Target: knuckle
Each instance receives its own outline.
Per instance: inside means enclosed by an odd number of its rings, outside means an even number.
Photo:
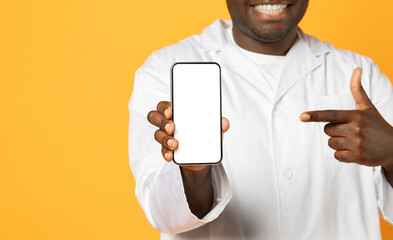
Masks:
[[[334,121],[337,120],[338,120],[339,116],[339,114],[337,112],[333,111],[328,113],[328,117],[329,119]]]
[[[362,128],[358,125],[357,124],[354,128],[354,132],[357,134],[362,134]]]
[[[154,134],[154,138],[157,140],[159,140],[160,130],[156,130]]]
[[[332,148],[334,148],[334,140],[331,138],[329,138],[328,142],[328,146]]]
[[[156,111],[155,110],[151,110],[147,115],[147,119],[150,120],[151,120],[152,116]]]
[[[162,106],[163,104],[163,101],[160,101],[157,105],[156,107],[158,111]]]
[[[324,132],[327,134],[330,132],[331,126],[332,125],[326,124],[324,127]]]
[[[324,126],[324,131],[326,134],[331,136],[332,135],[336,133],[337,131],[337,125],[333,123],[329,123]]]
[[[163,112],[167,106],[168,104],[168,102],[166,101],[162,101],[158,103],[157,106],[157,110]]]
[[[165,129],[165,126],[169,121],[164,118],[164,120],[163,118],[160,124],[160,127],[163,129]]]
[[[334,156],[338,161],[343,162],[347,162],[347,160],[346,156],[338,151],[337,150],[334,154]]]
[[[362,147],[363,141],[362,137],[358,137],[354,139],[354,143],[356,148],[358,149]]]
[[[160,123],[159,124],[160,128],[164,129],[165,124],[164,126],[164,124],[166,119],[164,118],[166,117],[162,117],[160,120]]]
[[[161,138],[162,145],[163,145],[169,148],[169,146],[167,144],[168,140],[172,138],[171,137],[167,135],[165,136],[163,136],[162,140]]]
[[[164,145],[162,148],[163,155],[165,156],[165,154],[169,151]]]
[[[337,141],[336,144],[337,149],[343,149],[343,142],[341,141]]]
[[[313,113],[315,114],[311,115],[313,120],[319,120],[320,118],[320,113],[319,112],[315,112]]]
[[[338,159],[339,161],[344,163],[348,163],[352,162],[351,159],[351,158],[350,154],[341,152],[339,152],[339,159]]]

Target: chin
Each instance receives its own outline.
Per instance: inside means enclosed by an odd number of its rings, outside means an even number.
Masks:
[[[292,28],[288,29],[280,30],[275,29],[269,30],[262,30],[254,29],[250,32],[252,32],[252,36],[249,37],[251,37],[255,40],[262,42],[268,42],[272,43],[280,41],[288,37],[296,28],[290,29]]]

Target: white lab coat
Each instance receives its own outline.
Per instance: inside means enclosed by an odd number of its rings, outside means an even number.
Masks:
[[[322,42],[298,30],[298,38],[288,53],[284,63],[282,75],[276,92],[270,92],[255,63],[240,52],[228,38],[224,29],[231,26],[231,21],[217,20],[199,35],[195,35],[180,42],[153,53],[136,73],[133,93],[129,104],[130,116],[130,133],[129,138],[130,166],[136,180],[136,195],[150,223],[162,232],[161,239],[345,239],[380,239],[379,209],[384,219],[392,223],[393,215],[393,190],[382,173],[380,167],[368,167],[338,162],[333,156],[334,151],[327,145],[328,137],[323,131],[323,123],[302,123],[298,116],[305,111],[329,109],[357,109],[349,88],[352,72],[355,65],[363,68],[362,84],[372,101],[385,119],[393,124],[393,90],[390,82],[370,59],[351,52],[334,48],[331,44]],[[191,213],[187,203],[178,165],[167,163],[161,155],[161,145],[154,140],[154,133],[157,129],[146,120],[148,112],[155,109],[158,102],[170,99],[170,65],[181,61],[216,61],[222,66],[222,92],[223,116],[229,119],[231,126],[228,132],[224,134],[223,143],[224,151],[222,164],[213,167],[213,183],[216,201],[213,209],[203,219],[199,219]],[[195,118],[203,115],[202,105],[200,109],[195,109]],[[197,148],[198,154],[203,155],[203,144]]]

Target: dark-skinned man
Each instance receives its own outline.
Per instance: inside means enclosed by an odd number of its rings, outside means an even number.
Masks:
[[[309,0],[226,0],[232,21],[217,20],[201,33],[153,53],[136,73],[133,93],[130,102],[130,165],[136,180],[136,195],[151,224],[162,232],[160,239],[380,239],[379,213],[392,224],[393,216],[393,115],[393,90],[390,82],[370,59],[348,51],[337,49],[302,32],[298,25],[306,11]],[[176,62],[206,62],[218,62],[222,69],[222,85],[224,148],[224,158],[220,165],[178,166],[172,162],[173,152],[181,143],[171,136],[177,128],[173,122],[170,101],[170,66]],[[204,157],[202,141],[195,149],[195,154]],[[195,118],[203,118],[203,105],[195,111]]]

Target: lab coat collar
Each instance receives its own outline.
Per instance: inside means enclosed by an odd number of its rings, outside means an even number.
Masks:
[[[284,62],[283,69],[277,90],[273,98],[274,103],[278,102],[283,95],[296,83],[322,64],[321,60],[318,59],[319,56],[330,52],[329,48],[323,43],[317,39],[307,35],[299,28],[297,29],[298,37],[287,54]],[[266,89],[261,85],[262,83],[256,79],[256,76],[260,76],[259,71],[254,62],[240,52],[229,40],[226,35],[225,29],[232,26],[232,22],[229,20],[224,20],[218,19],[205,29],[201,35],[201,48],[207,51],[216,51],[218,54],[219,63],[227,65],[232,70],[251,82],[266,93]]]
[[[322,54],[326,53],[330,50],[326,46],[319,41],[314,41],[317,39],[306,36],[298,27],[298,36],[294,43],[287,54],[283,66],[282,71],[277,90],[275,95],[274,102],[278,102],[283,95],[293,86],[300,80],[305,78],[304,77],[308,74],[320,66],[322,63],[318,56]]]
[[[203,30],[202,34],[200,36],[201,39],[200,44],[201,49],[203,49],[207,51],[218,51],[222,49],[225,45],[229,43],[228,38],[227,40],[225,29],[232,26],[232,22],[231,20],[227,20],[217,19],[217,20],[213,22],[213,23]]]

